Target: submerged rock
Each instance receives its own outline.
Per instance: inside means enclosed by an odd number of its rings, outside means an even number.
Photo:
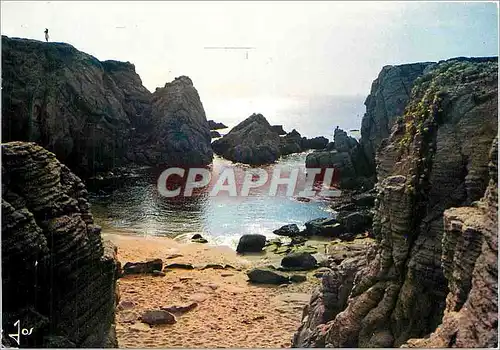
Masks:
[[[261,252],[266,243],[266,238],[264,235],[256,234],[246,234],[241,237],[238,244],[236,251],[239,253],[256,252]]]

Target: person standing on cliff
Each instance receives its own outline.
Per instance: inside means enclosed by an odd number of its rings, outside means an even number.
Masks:
[[[46,28],[44,32],[45,34],[45,39],[47,43],[49,39],[48,29]]]

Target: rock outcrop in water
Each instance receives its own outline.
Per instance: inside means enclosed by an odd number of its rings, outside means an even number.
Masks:
[[[280,146],[280,136],[271,129],[271,126],[262,114],[253,114],[235,127],[227,134],[212,143],[212,147],[215,153],[229,160],[248,164],[257,165],[272,163],[276,161],[280,155],[279,144]]]
[[[415,82],[404,115],[396,120],[390,136],[381,142],[377,157],[377,197],[373,229],[378,246],[323,280],[323,287],[315,293],[304,315],[303,322],[292,344],[297,347],[349,347],[440,346],[497,347],[497,277],[496,140],[493,144],[489,173],[489,151],[498,131],[498,95],[497,76],[498,64],[496,58],[462,59],[440,62]]]
[[[273,163],[281,156],[304,151],[308,149],[320,149],[326,147],[328,140],[323,137],[317,137],[310,139],[303,137],[294,129],[289,133],[280,138],[280,135],[282,130],[281,126],[272,126],[262,114],[253,114],[236,126],[227,134],[212,143],[212,147],[215,153],[227,159],[234,161],[253,165],[257,165]]]
[[[224,124],[220,122],[216,122],[213,120],[208,120],[208,123],[210,130],[215,130],[224,129],[228,127]]]
[[[3,345],[18,346],[5,334],[16,333],[14,323],[20,319],[21,328],[34,328],[31,336],[21,336],[21,347],[117,347],[114,329],[114,318],[117,299],[116,281],[120,266],[116,258],[116,248],[108,242],[102,241],[99,227],[94,224],[89,208],[85,186],[66,166],[57,161],[54,154],[33,143],[11,142],[2,145],[2,313]]]
[[[334,140],[333,144],[328,145],[327,149],[308,154],[306,158],[306,168],[333,168],[338,172],[339,186],[344,189],[360,188],[362,187],[369,188],[373,187],[375,180],[375,176],[371,171],[368,163],[363,153],[357,140],[352,137],[348,136],[344,130],[336,128],[334,134]]]
[[[158,163],[207,164],[212,158],[209,129],[200,99],[190,79],[186,77],[180,77],[152,94],[142,84],[133,64],[115,61],[99,61],[94,57],[79,51],[70,45],[62,43],[45,43],[40,41],[2,37],[2,141],[33,141],[55,153],[59,160],[81,175],[88,176],[120,166],[132,163],[147,165],[158,165]]]

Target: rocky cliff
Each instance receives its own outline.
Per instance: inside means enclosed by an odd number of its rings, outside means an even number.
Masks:
[[[2,313],[3,345],[18,346],[7,334],[16,333],[15,321],[20,320],[20,328],[34,329],[30,336],[20,336],[21,347],[117,347],[116,338],[114,334],[114,315],[117,296],[116,281],[119,268],[115,247],[101,239],[100,228],[94,224],[84,184],[66,166],[57,161],[54,154],[33,143],[11,142],[2,145]]]
[[[370,93],[365,101],[366,111],[362,119],[360,144],[363,153],[366,159],[372,172],[375,173],[375,154],[382,140],[386,138],[390,135],[390,131],[397,117],[402,115],[409,100],[414,81],[419,77],[423,75],[426,68],[430,68],[436,63],[425,62],[419,63],[390,66],[384,66],[377,78],[373,81]]]
[[[115,61],[99,61],[94,57],[79,51],[70,45],[62,43],[48,43],[2,36],[2,141],[33,141],[55,153],[60,160],[79,174],[86,176],[130,163],[153,165],[159,163],[179,163],[179,152],[187,151],[190,157],[182,158],[182,165],[190,165],[191,161],[209,163],[212,157],[208,126],[200,99],[189,78],[181,77],[153,94],[143,86],[133,64]]]
[[[177,78],[172,82],[167,84],[162,88],[157,88],[152,97],[151,128],[142,142],[138,142],[133,145],[133,155],[128,156],[132,159],[137,159],[147,164],[193,165],[199,166],[211,163],[213,154],[211,147],[211,141],[210,130],[200,98],[189,77],[183,76]]]
[[[324,285],[346,285],[345,281],[353,281],[346,291],[323,287],[305,312],[303,322],[294,339],[294,346],[363,347],[390,347],[404,345],[410,338],[426,338],[432,333],[431,339],[413,340],[408,344],[477,346],[484,347],[496,344],[497,324],[497,290],[496,239],[497,235],[496,210],[492,204],[496,192],[486,186],[490,180],[488,154],[498,130],[498,95],[497,76],[498,64],[496,59],[454,59],[434,65],[421,77],[415,80],[404,114],[397,118],[389,137],[381,142],[377,156],[377,198],[373,229],[379,246],[356,262],[339,266],[337,274],[327,276]],[[476,203],[486,192],[486,198],[481,205]],[[496,158],[496,151],[492,151],[492,158]],[[468,208],[449,209],[463,206]]]

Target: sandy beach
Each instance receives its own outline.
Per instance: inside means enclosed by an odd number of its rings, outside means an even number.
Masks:
[[[248,284],[246,272],[250,267],[269,264],[268,260],[263,256],[242,257],[229,247],[218,247],[195,243],[183,243],[169,238],[133,236],[104,232],[103,237],[112,241],[118,248],[118,257],[121,263],[144,261],[156,258],[162,259],[165,265],[176,263],[192,264],[194,269],[168,269],[165,276],[139,275],[127,275],[118,280],[120,299],[116,317],[118,343],[121,348],[166,348],[177,347],[200,348],[231,347],[252,348],[269,348],[290,347],[293,335],[300,323],[303,306],[308,302],[311,293],[318,280],[310,271],[306,282],[281,286],[265,286]],[[163,307],[187,305],[194,302],[198,305],[188,312],[176,316],[176,323],[169,325],[160,325],[150,326],[138,320],[144,311]],[[203,268],[208,264],[232,265],[224,269]]]

